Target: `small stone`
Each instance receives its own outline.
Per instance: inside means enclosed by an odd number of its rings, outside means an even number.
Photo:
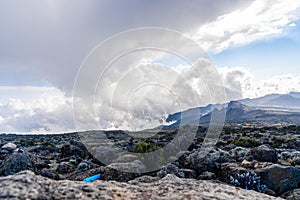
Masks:
[[[59,180],[60,179],[58,174],[54,171],[50,169],[44,168],[43,170],[42,168],[40,175],[46,177],[56,180]]]
[[[82,191],[87,192],[92,192],[95,190],[93,188],[87,185],[86,185],[82,187]]]
[[[73,165],[72,165],[67,162],[63,162],[61,163],[57,166],[57,170],[56,171],[60,174],[66,174],[71,172],[75,170],[74,169]]]
[[[197,179],[204,180],[215,180],[216,179],[216,175],[214,173],[206,171],[207,172],[204,172],[200,175],[199,175]]]
[[[9,151],[5,150],[1,150],[0,154],[1,153],[2,154],[9,154]]]
[[[13,151],[19,153],[24,153],[24,150],[20,148],[18,148]]]
[[[77,171],[82,172],[87,170],[91,168],[90,167],[89,164],[85,162],[81,162],[77,167]]]
[[[253,168],[255,164],[255,163],[256,162],[252,161],[243,160],[241,164],[242,167],[249,168]]]
[[[160,170],[157,174],[160,178],[162,178],[169,174],[173,174],[177,176],[177,177],[184,178],[185,176],[185,175],[182,170],[179,169],[176,165],[172,164],[169,164],[167,165]]]
[[[268,188],[267,188],[262,191],[262,192],[269,195],[273,196],[277,196],[275,192],[272,190]]]

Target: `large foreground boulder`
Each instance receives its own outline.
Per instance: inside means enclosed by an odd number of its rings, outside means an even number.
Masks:
[[[164,178],[158,181],[152,180],[139,182],[139,180],[134,181],[134,183],[124,183],[112,181],[96,181],[92,183],[76,182],[64,180],[65,181],[57,181],[36,175],[28,170],[15,175],[3,177],[0,178],[0,199],[197,199],[208,200],[212,199],[217,200],[234,199],[257,200],[265,199],[266,200],[277,199],[273,197],[253,191],[248,191],[241,189],[218,183],[214,183],[206,181],[199,181],[192,179],[181,179],[173,175],[168,175]]]
[[[265,185],[270,189],[271,189],[276,192],[277,195],[281,195],[285,192],[292,190],[299,187],[300,183],[300,169],[294,167],[288,166],[283,166],[276,164],[275,164],[268,167],[256,170],[256,172],[260,175],[261,179],[261,184]]]

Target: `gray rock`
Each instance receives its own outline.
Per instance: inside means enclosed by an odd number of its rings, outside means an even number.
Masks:
[[[89,169],[90,169],[90,165],[86,162],[84,162],[84,161],[80,163],[77,167],[77,171],[81,172],[86,171]]]
[[[77,145],[79,146],[77,146],[70,144],[65,144],[61,149],[60,156],[58,157],[62,158],[73,157],[78,157],[84,159],[88,156],[88,152],[83,148],[85,147],[79,144]]]
[[[287,151],[283,151],[285,152],[281,152],[280,157],[279,155],[280,159],[282,159],[284,161],[289,163],[294,166],[300,165],[300,152],[298,151],[289,152]]]
[[[272,190],[268,188],[266,188],[262,190],[262,192],[268,195],[275,196],[277,196],[275,192]]]
[[[199,175],[197,179],[204,180],[215,180],[217,178],[215,174],[211,172],[205,171],[207,172],[204,172],[200,175]]]
[[[146,171],[146,169],[143,163],[139,160],[134,160],[134,161],[126,163],[113,163],[107,166],[107,167],[112,168],[119,171],[130,173],[142,173]]]
[[[116,163],[126,163],[131,162],[138,159],[138,157],[136,155],[132,154],[122,154],[124,155],[120,155],[116,160],[113,161]]]
[[[69,162],[61,162],[57,167],[56,172],[60,174],[66,174],[74,171],[75,169],[73,165],[68,163]]]
[[[14,174],[23,170],[32,170],[33,168],[33,166],[28,154],[24,153],[13,153],[5,159],[2,163],[0,167],[0,175],[5,176]]]
[[[182,199],[204,199],[208,200],[212,199],[225,200],[229,199],[262,200],[276,199],[277,198],[252,191],[248,191],[241,189],[218,183],[214,183],[209,181],[205,181],[189,179],[181,179],[173,175],[168,175],[164,178],[160,180],[148,183],[140,182],[135,182],[134,184],[111,181],[96,181],[92,184],[88,183],[63,180],[64,181],[55,181],[44,177],[38,176],[28,170],[15,175],[4,177],[0,177],[0,199],[161,199],[165,200],[169,199],[173,199],[177,200]]]
[[[125,167],[125,169],[129,168],[135,164],[131,165],[128,162],[126,166],[122,166],[124,163],[113,164],[114,169],[110,166],[104,166],[92,169],[82,172],[77,172],[77,171],[73,173],[67,177],[69,180],[80,181],[82,181],[84,178],[92,176],[96,174],[100,174],[101,176],[101,180],[113,180],[122,182],[126,182],[130,180],[132,180],[142,175],[140,174],[142,173],[132,173],[120,170],[115,169],[118,168],[124,168]]]
[[[207,150],[203,150],[197,149],[186,157],[184,161],[183,167],[195,170],[197,174],[200,174],[204,172],[205,171],[207,171],[214,172],[221,168],[220,167],[219,161],[223,161],[224,160],[223,158],[217,150],[213,149]]]
[[[158,180],[158,178],[150,176],[145,176],[147,175],[136,178],[135,179],[128,182],[128,183],[132,184],[137,185],[140,183],[150,183],[154,182]]]
[[[108,146],[97,146],[90,149],[91,154],[102,163],[106,165],[110,164],[119,157],[120,152],[116,149]]]
[[[168,174],[172,174],[177,176],[181,178],[184,178],[185,176],[185,175],[182,170],[179,169],[176,165],[172,164],[169,164],[165,166],[156,174],[161,178],[165,177]]]
[[[229,151],[231,152],[229,152],[232,157],[236,160],[240,161],[243,160],[244,157],[249,150],[249,149],[242,147],[236,147],[233,149]]]
[[[58,180],[60,179],[59,175],[54,171],[50,169],[45,168],[41,170],[40,175],[51,179]]]
[[[5,149],[1,150],[0,154],[8,154],[11,153],[7,150],[3,150]]]
[[[252,159],[263,162],[271,162],[276,163],[278,160],[278,158],[276,150],[270,147],[265,145],[262,145],[260,146],[252,149],[245,155],[245,159],[249,161],[252,161]]]
[[[290,191],[283,194],[282,197],[288,200],[300,200],[300,189],[296,189],[291,191]]]
[[[283,166],[276,164],[273,165],[265,168],[264,168],[256,170],[256,172],[260,175],[261,179],[261,184],[267,185],[266,186],[270,189],[271,189],[276,192],[277,195],[280,195],[287,191],[292,190],[298,187],[299,186],[300,178],[300,169],[294,167],[288,166]]]
[[[183,173],[184,174],[184,178],[192,178],[190,179],[194,178],[192,179],[196,178],[196,174],[195,170],[187,169],[180,169]]]
[[[221,165],[221,169],[219,172],[218,177],[219,175],[219,180],[233,185],[236,186],[241,187],[245,189],[258,191],[260,192],[262,188],[259,175],[253,170],[247,169],[239,166],[238,164],[234,163],[225,163]]]
[[[10,152],[14,151],[17,147],[18,146],[13,143],[10,142],[6,144],[1,147],[1,150],[5,150]]]

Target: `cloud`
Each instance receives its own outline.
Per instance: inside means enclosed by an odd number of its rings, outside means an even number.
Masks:
[[[218,17],[215,21],[203,25],[195,32],[193,31],[189,34],[206,50],[219,52],[231,47],[238,45],[244,45],[260,39],[264,39],[271,36],[275,36],[284,33],[284,30],[287,25],[294,25],[293,21],[298,20],[300,16],[299,9],[296,13],[296,11],[300,6],[300,1],[288,0],[284,1],[278,0],[255,0],[250,6],[244,9],[237,10],[227,14]]]
[[[11,95],[13,90],[17,93],[20,91],[26,92],[28,94],[27,98],[22,99],[18,99],[10,98],[4,103],[0,103],[0,131],[4,132],[23,133],[32,133],[37,132],[41,133],[46,132],[52,133],[57,132],[64,132],[74,130],[74,126],[72,114],[72,99],[65,97],[64,93],[55,88],[35,87],[0,87],[0,90],[4,95],[4,91],[10,91],[9,95]]]
[[[172,68],[161,64],[153,63],[143,63],[120,80],[113,77],[107,77],[110,81],[115,82],[114,86],[107,84],[97,90],[95,97],[95,105],[86,104],[86,99],[82,99],[81,106],[75,109],[81,116],[79,123],[84,124],[78,127],[84,129],[113,129],[117,128],[131,130],[138,130],[144,128],[151,128],[163,123],[168,114],[198,106],[203,106],[209,103],[223,103],[221,102],[212,102],[211,91],[206,87],[206,83],[213,84],[213,80],[208,77],[203,79],[193,68],[187,65],[182,65]],[[61,91],[56,88],[50,87],[0,87],[1,95],[10,90],[6,97],[9,100],[0,102],[0,132],[27,133],[50,133],[76,131],[75,124],[73,120],[72,98],[68,97]],[[276,76],[269,79],[259,81],[255,80],[254,76],[246,69],[242,67],[225,67],[218,70],[224,84],[227,98],[223,102],[236,99],[249,98],[254,98],[273,93],[279,93],[283,94],[295,91],[300,92],[300,77],[291,75]],[[212,64],[209,60],[200,60],[198,66],[203,66],[202,72],[207,74]],[[14,93],[18,93],[18,90],[28,94],[27,98],[22,99],[16,98],[9,98]],[[164,80],[159,84],[153,84],[155,80]],[[128,79],[131,79],[131,85],[126,85]],[[85,112],[91,109],[95,109],[95,112]],[[197,100],[192,97],[198,97]]]
[[[220,68],[218,69],[221,76],[226,89],[227,101],[240,99],[248,95],[246,94],[253,89],[254,77],[248,70],[242,67],[223,67],[225,68]]]
[[[288,75],[275,76],[269,79],[263,80],[257,82],[252,84],[251,91],[250,89],[245,91],[245,93],[244,97],[253,98],[266,95],[269,94],[286,94],[292,92],[300,92],[300,76],[295,76],[290,74],[286,74]]]
[[[248,98],[255,98],[264,96],[268,94],[287,94],[291,92],[300,92],[300,76],[296,76],[289,74],[277,76],[274,76],[268,79],[256,80],[253,74],[248,70],[242,67],[226,67],[218,69],[223,79],[224,83],[226,86],[226,93],[229,100]]]
[[[158,27],[169,28],[184,32],[191,30],[207,22],[214,20],[220,15],[248,5],[251,0],[223,0],[216,3],[209,0],[192,0],[187,2],[179,0],[155,1],[140,0],[122,1],[109,1],[87,0],[83,1],[77,0],[71,2],[58,0],[48,0],[42,1],[36,0],[18,1],[18,4],[9,0],[4,0],[0,2],[0,22],[1,26],[0,39],[0,81],[6,85],[15,84],[17,78],[21,85],[30,85],[33,83],[49,83],[63,90],[67,95],[71,95],[76,73],[83,60],[91,49],[104,40],[113,35],[125,30],[142,27]],[[151,37],[151,35],[144,35],[144,37]]]

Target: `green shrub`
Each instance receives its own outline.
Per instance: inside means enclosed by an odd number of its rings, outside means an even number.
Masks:
[[[142,142],[138,143],[135,147],[134,152],[137,153],[147,153],[159,150],[161,149],[160,147],[154,144],[144,143],[146,142]]]
[[[276,137],[276,136],[272,138],[272,142],[271,145],[273,148],[277,148],[281,146],[283,142],[284,144],[285,140],[283,137]]]
[[[286,141],[291,142],[295,142],[297,140],[294,138],[290,138]]]
[[[242,137],[237,140],[233,140],[231,143],[231,144],[235,144],[235,145],[247,148],[253,148],[261,145],[261,142],[258,140],[252,138],[246,137]]]

